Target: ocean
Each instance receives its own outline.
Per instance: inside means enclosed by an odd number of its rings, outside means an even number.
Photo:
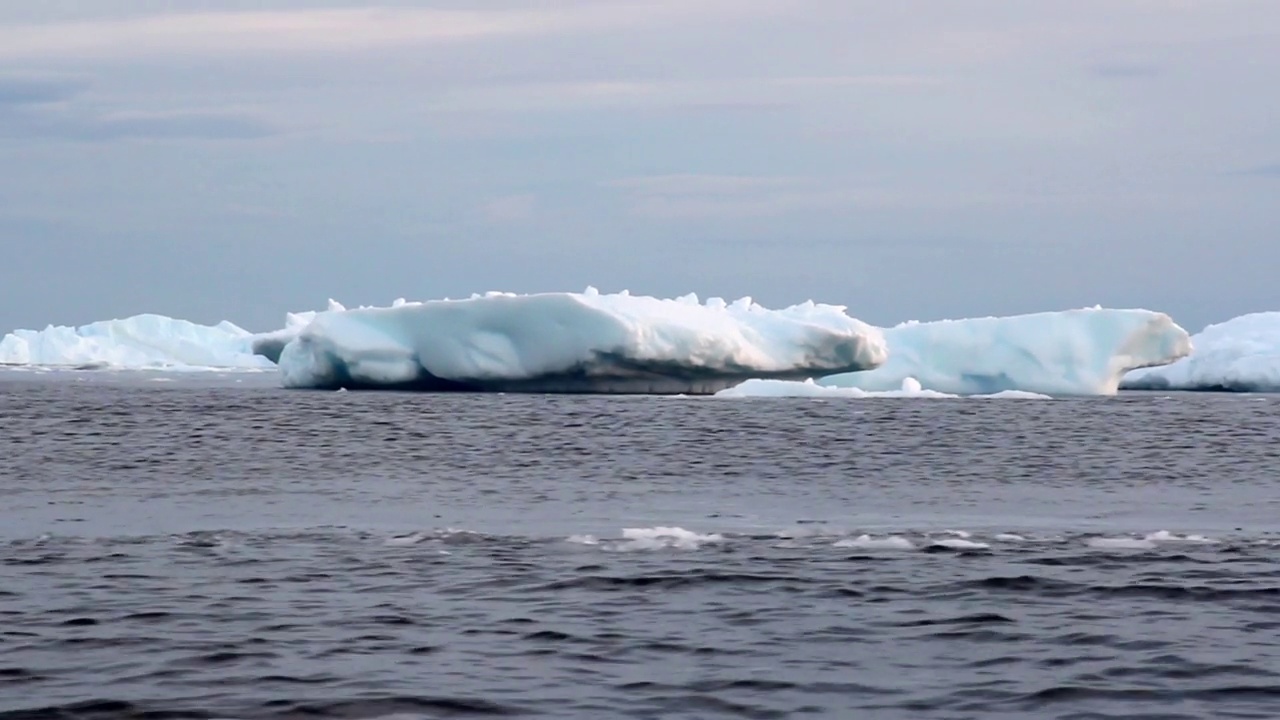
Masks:
[[[0,719],[553,718],[1189,719],[1275,718],[1280,708],[1280,395],[1144,393],[1076,400],[878,399],[848,400],[556,396],[284,391],[271,374],[2,373],[0,392]]]

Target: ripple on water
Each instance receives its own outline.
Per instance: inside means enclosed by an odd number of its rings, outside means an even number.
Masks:
[[[170,382],[144,391],[31,386],[0,394],[8,445],[0,451],[0,476],[22,480],[0,491],[0,720],[143,718],[665,717],[819,717],[1272,718],[1279,703],[1280,564],[1276,562],[1274,463],[1280,403],[1159,402],[1159,421],[1146,400],[1065,401],[1034,409],[973,403],[783,403],[756,405],[551,398],[462,398],[350,393],[338,409],[327,394],[190,390]]]

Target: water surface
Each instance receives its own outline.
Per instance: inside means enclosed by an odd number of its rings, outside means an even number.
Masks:
[[[0,386],[0,718],[216,717],[899,718],[1272,718],[1280,704],[1280,448],[1280,401],[1270,396],[1145,394],[1086,400],[746,400],[301,392],[279,391],[270,375],[3,374]]]

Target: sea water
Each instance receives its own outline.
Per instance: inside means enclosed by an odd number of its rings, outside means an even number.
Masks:
[[[461,717],[650,718],[1272,718],[1280,701],[1280,401],[1272,396],[1140,393],[1081,400],[797,399],[631,398],[284,391],[267,375],[5,372],[0,383],[0,718],[126,718]]]

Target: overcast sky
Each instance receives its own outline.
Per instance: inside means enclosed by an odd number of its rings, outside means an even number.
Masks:
[[[444,0],[431,2],[46,0],[0,4],[0,331],[153,312],[211,323],[225,318],[259,331],[281,326],[285,311],[322,308],[330,296],[350,305],[467,295],[482,291],[621,290],[657,295],[750,296],[771,307],[810,299],[848,305],[852,315],[876,323],[1061,309],[1097,304],[1165,310],[1191,330],[1241,313],[1280,307],[1280,3],[1275,0],[525,0]]]

